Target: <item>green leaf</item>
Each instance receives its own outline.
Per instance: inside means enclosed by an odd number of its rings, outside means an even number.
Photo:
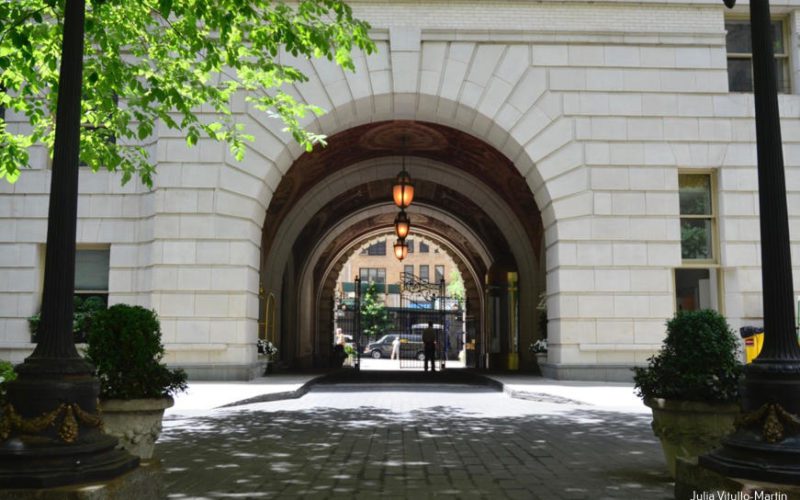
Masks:
[[[164,18],[168,18],[172,9],[173,0],[159,0],[159,9],[160,13]]]
[[[349,7],[340,0],[303,0],[297,3],[192,0],[180,2],[172,0],[147,1],[91,0],[86,13],[85,70],[81,121],[85,126],[81,140],[82,155],[93,168],[101,166],[122,172],[123,183],[136,176],[149,186],[156,171],[145,144],[159,127],[182,131],[188,145],[196,145],[202,136],[227,142],[235,159],[243,160],[249,135],[241,129],[231,105],[240,91],[256,106],[248,112],[264,112],[281,120],[293,137],[305,148],[324,143],[324,138],[305,132],[297,120],[305,113],[322,113],[313,103],[299,103],[280,92],[282,87],[308,80],[304,74],[278,60],[283,51],[301,58],[320,57],[334,60],[347,69],[352,69],[352,50],[372,53],[376,48],[367,35],[370,25],[353,17]],[[8,181],[19,178],[19,166],[28,164],[27,148],[38,142],[47,147],[52,156],[57,100],[62,25],[53,21],[63,19],[64,0],[19,0],[0,3],[0,81],[9,92],[0,94],[3,106],[25,118],[24,133],[13,137],[0,128],[0,176]],[[155,7],[161,15],[152,16]],[[119,96],[119,106],[112,97]]]

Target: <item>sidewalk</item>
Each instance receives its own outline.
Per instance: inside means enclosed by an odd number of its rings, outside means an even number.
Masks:
[[[641,399],[634,394],[633,383],[594,381],[570,381],[549,379],[530,374],[493,374],[489,373],[485,376],[502,384],[504,392],[514,398],[540,400],[547,402],[547,396],[554,398],[551,402],[575,403],[609,411],[650,414],[651,410],[642,403]]]
[[[211,410],[227,406],[235,403],[242,404],[246,401],[271,401],[297,398],[306,393],[316,380],[325,376],[318,373],[299,374],[280,374],[257,378],[251,381],[244,382],[234,381],[227,382],[205,381],[190,382],[188,390],[175,396],[175,405],[165,411],[165,418],[177,415],[188,416],[204,414]]]
[[[502,387],[502,391],[510,397],[548,403],[563,403],[608,411],[616,411],[628,413],[649,413],[649,409],[634,394],[632,384],[597,381],[593,382],[552,380],[531,374],[471,372],[477,382],[489,380]],[[326,381],[328,375],[316,373],[287,373],[260,377],[248,382],[190,382],[188,391],[175,397],[175,405],[166,411],[165,416],[190,416],[202,414],[221,407],[297,398],[302,396],[315,385]]]

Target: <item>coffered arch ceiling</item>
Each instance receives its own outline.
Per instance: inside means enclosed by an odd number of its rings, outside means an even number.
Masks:
[[[270,254],[282,227],[301,200],[317,186],[328,186],[333,190],[343,191],[341,184],[344,180],[340,174],[348,167],[380,158],[394,157],[394,170],[399,170],[401,158],[423,160],[454,167],[458,170],[448,178],[432,179],[437,184],[420,185],[420,195],[427,195],[438,204],[448,203],[459,195],[469,197],[476,189],[466,181],[468,176],[484,185],[503,202],[507,217],[512,215],[530,246],[538,259],[542,229],[541,216],[525,180],[510,161],[498,151],[478,138],[441,125],[408,121],[391,121],[364,125],[344,131],[329,138],[327,147],[302,155],[283,177],[270,202],[263,233],[262,249],[265,255]],[[361,176],[364,182],[384,180],[384,184],[376,183],[369,189],[352,190],[353,185],[344,187],[354,203],[373,198],[372,193],[380,192],[385,200],[391,192],[387,187],[396,172],[387,175],[377,176]],[[419,180],[419,172],[412,172],[412,177]],[[302,208],[306,212],[309,204],[303,203]],[[458,176],[463,176],[463,182],[459,182]]]

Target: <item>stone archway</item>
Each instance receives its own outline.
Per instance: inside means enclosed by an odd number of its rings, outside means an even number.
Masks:
[[[287,344],[284,350],[285,360],[303,366],[322,363],[331,335],[324,332],[325,317],[323,311],[329,307],[331,274],[357,242],[378,231],[389,231],[396,210],[389,201],[391,181],[399,170],[401,156],[418,185],[417,200],[409,212],[415,227],[440,241],[456,255],[470,281],[473,303],[482,304],[487,272],[499,266],[513,270],[521,276],[519,289],[520,299],[533,304],[544,283],[540,273],[543,231],[541,215],[527,184],[512,161],[478,138],[441,125],[408,121],[389,121],[355,127],[330,137],[327,148],[301,156],[283,177],[268,208],[262,239],[262,275],[265,291],[287,299],[279,325]],[[523,338],[530,339],[535,333],[535,319],[528,309],[520,314],[519,328]],[[505,343],[507,351],[518,351],[519,338]]]

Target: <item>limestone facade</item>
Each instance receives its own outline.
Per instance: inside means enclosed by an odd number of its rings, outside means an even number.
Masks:
[[[729,13],[719,1],[701,0],[623,2],[433,1],[352,0],[356,14],[372,22],[378,53],[355,56],[356,73],[345,72],[326,61],[294,61],[311,80],[291,91],[328,112],[305,120],[310,129],[330,136],[366,124],[399,119],[443,125],[480,139],[513,162],[539,207],[544,234],[542,259],[521,248],[513,251],[520,269],[521,309],[533,309],[542,290],[547,296],[550,374],[558,377],[626,379],[628,366],[642,363],[661,345],[665,320],[676,311],[675,268],[682,268],[679,173],[709,173],[714,179],[717,254],[706,266],[719,274],[719,306],[733,327],[759,323],[762,312],[753,94],[728,92],[725,16],[747,16],[746,3]],[[288,267],[300,277],[314,265],[323,248],[303,262],[294,262],[290,248],[310,215],[354,184],[395,175],[398,162],[378,160],[350,166],[346,176],[318,188],[284,221],[271,256],[262,256],[262,239],[270,203],[284,175],[303,153],[276,121],[251,108],[240,95],[233,112],[256,138],[240,163],[222,145],[204,138],[191,148],[180,134],[162,127],[147,142],[158,172],[152,191],[133,181],[121,187],[119,174],[80,172],[78,246],[109,248],[109,302],[140,304],[159,312],[169,363],[186,367],[198,378],[249,378],[257,372],[256,340],[266,293],[274,295],[279,313],[284,302],[312,300],[316,293],[307,277],[288,298],[280,275],[264,270]],[[21,361],[32,349],[26,319],[40,307],[50,170],[49,158],[39,148],[32,154],[33,164],[15,185],[0,184],[0,358]],[[780,96],[792,247],[796,266],[800,243],[800,0],[773,0],[773,14],[785,22],[792,92]],[[295,339],[289,348],[301,358],[311,356],[315,325],[301,314],[292,328]],[[506,219],[502,200],[485,203],[512,247],[521,229]],[[520,353],[525,365],[527,343],[537,335],[534,320],[520,318]],[[481,188],[467,178],[453,180],[453,190],[477,197]],[[436,180],[437,165],[425,159],[410,159],[410,166]]]

